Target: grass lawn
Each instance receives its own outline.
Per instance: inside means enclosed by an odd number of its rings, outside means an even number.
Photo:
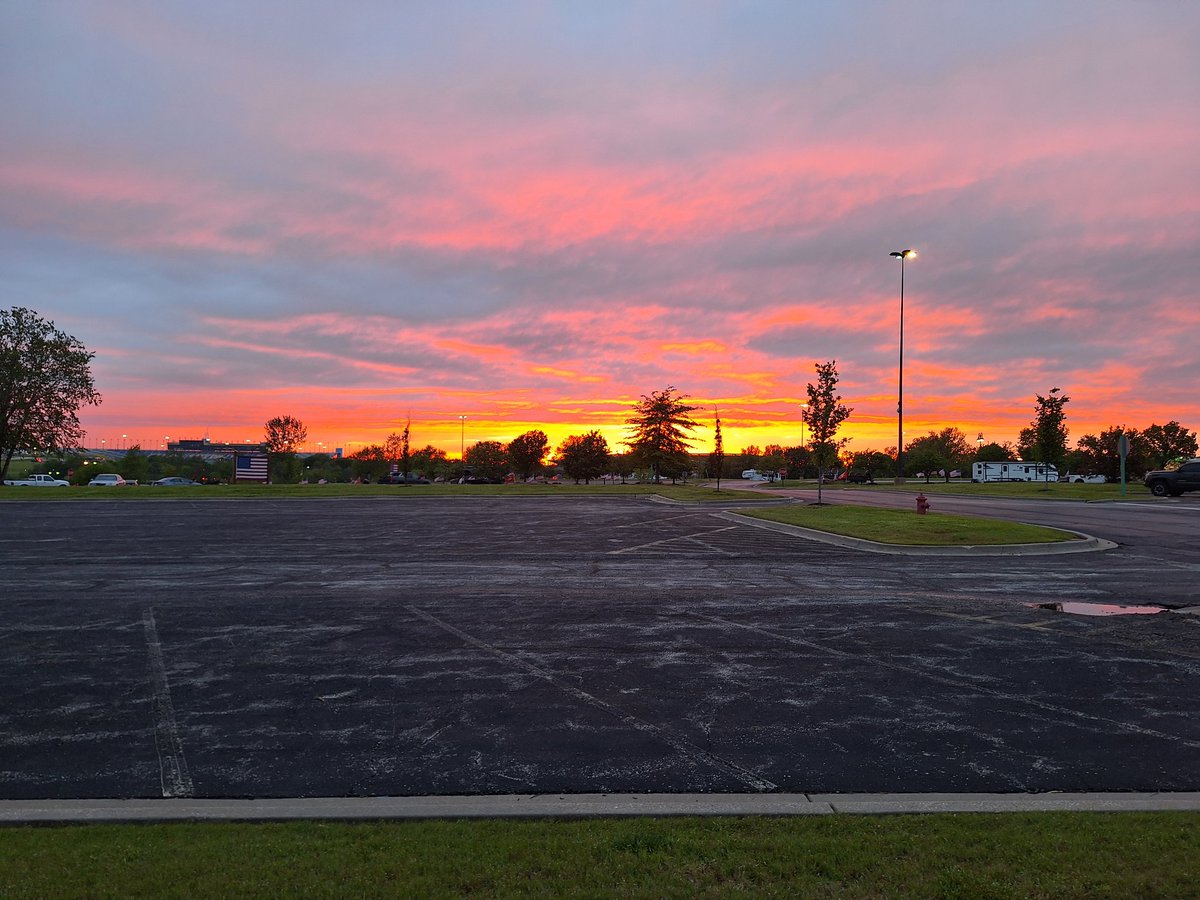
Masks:
[[[744,515],[894,545],[972,546],[1052,542],[1078,539],[1074,535],[1052,528],[998,520],[943,514],[932,511],[922,516],[911,510],[882,509],[847,505],[807,505],[741,510]]]
[[[901,485],[881,480],[874,485],[858,485],[826,482],[824,492],[880,490],[930,494],[947,493],[976,497],[1002,497],[1028,499],[1066,500],[1121,500],[1120,483],[1088,484],[1007,482],[1003,483],[977,483],[959,480],[949,482],[933,481],[927,484],[922,480],[909,480]],[[766,490],[793,489],[817,489],[816,481],[803,481],[789,480],[784,482],[766,486]],[[1145,499],[1152,496],[1147,488],[1140,481],[1127,483],[1125,499]]]
[[[1056,813],[865,817],[701,818],[336,823],[100,825],[0,829],[0,893],[7,898],[41,897],[388,896],[548,896],[631,897],[755,896],[1016,898],[1021,897],[1195,897],[1200,878],[1200,814],[1166,813]]]
[[[161,488],[144,485],[133,487],[77,487],[64,488],[0,487],[0,499],[69,500],[73,499],[136,500],[171,498],[201,499],[260,498],[414,497],[452,497],[475,496],[502,497],[538,496],[657,496],[685,501],[726,501],[737,497],[736,492],[723,489],[720,493],[697,484],[654,484],[562,485],[540,484],[479,485],[438,484],[422,485],[285,484],[273,485],[248,484]]]

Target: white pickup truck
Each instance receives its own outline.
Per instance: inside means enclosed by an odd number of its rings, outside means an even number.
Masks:
[[[4,480],[4,486],[62,486],[67,487],[70,483],[65,480],[57,479],[52,476],[43,474],[35,474],[24,479],[10,480]]]

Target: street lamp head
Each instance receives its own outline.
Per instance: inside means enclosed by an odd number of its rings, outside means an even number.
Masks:
[[[902,260],[916,257],[918,255],[917,250],[911,248],[900,251],[894,251],[889,254],[892,257],[897,258]]]

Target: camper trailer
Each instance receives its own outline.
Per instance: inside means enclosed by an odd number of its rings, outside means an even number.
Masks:
[[[1058,482],[1059,476],[1055,466],[1038,462],[1020,461],[1004,461],[1002,462],[975,462],[972,468],[972,481],[977,483],[988,482]]]

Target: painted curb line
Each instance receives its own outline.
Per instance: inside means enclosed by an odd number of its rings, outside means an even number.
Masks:
[[[713,512],[714,516],[730,521],[774,531],[845,548],[883,554],[944,557],[966,557],[989,556],[993,557],[1054,555],[1111,550],[1117,547],[1117,543],[1068,529],[1058,528],[1057,530],[1079,535],[1081,540],[1053,543],[967,546],[913,546],[885,544],[864,539],[834,534],[804,527],[755,518],[729,512]]]
[[[496,818],[587,818],[653,816],[767,816],[1085,811],[1110,812],[1153,811],[1200,811],[1200,792],[1163,793],[931,794],[567,794],[529,795],[247,799],[164,799],[0,801],[0,826],[106,823],[299,821],[304,820],[406,820]]]

